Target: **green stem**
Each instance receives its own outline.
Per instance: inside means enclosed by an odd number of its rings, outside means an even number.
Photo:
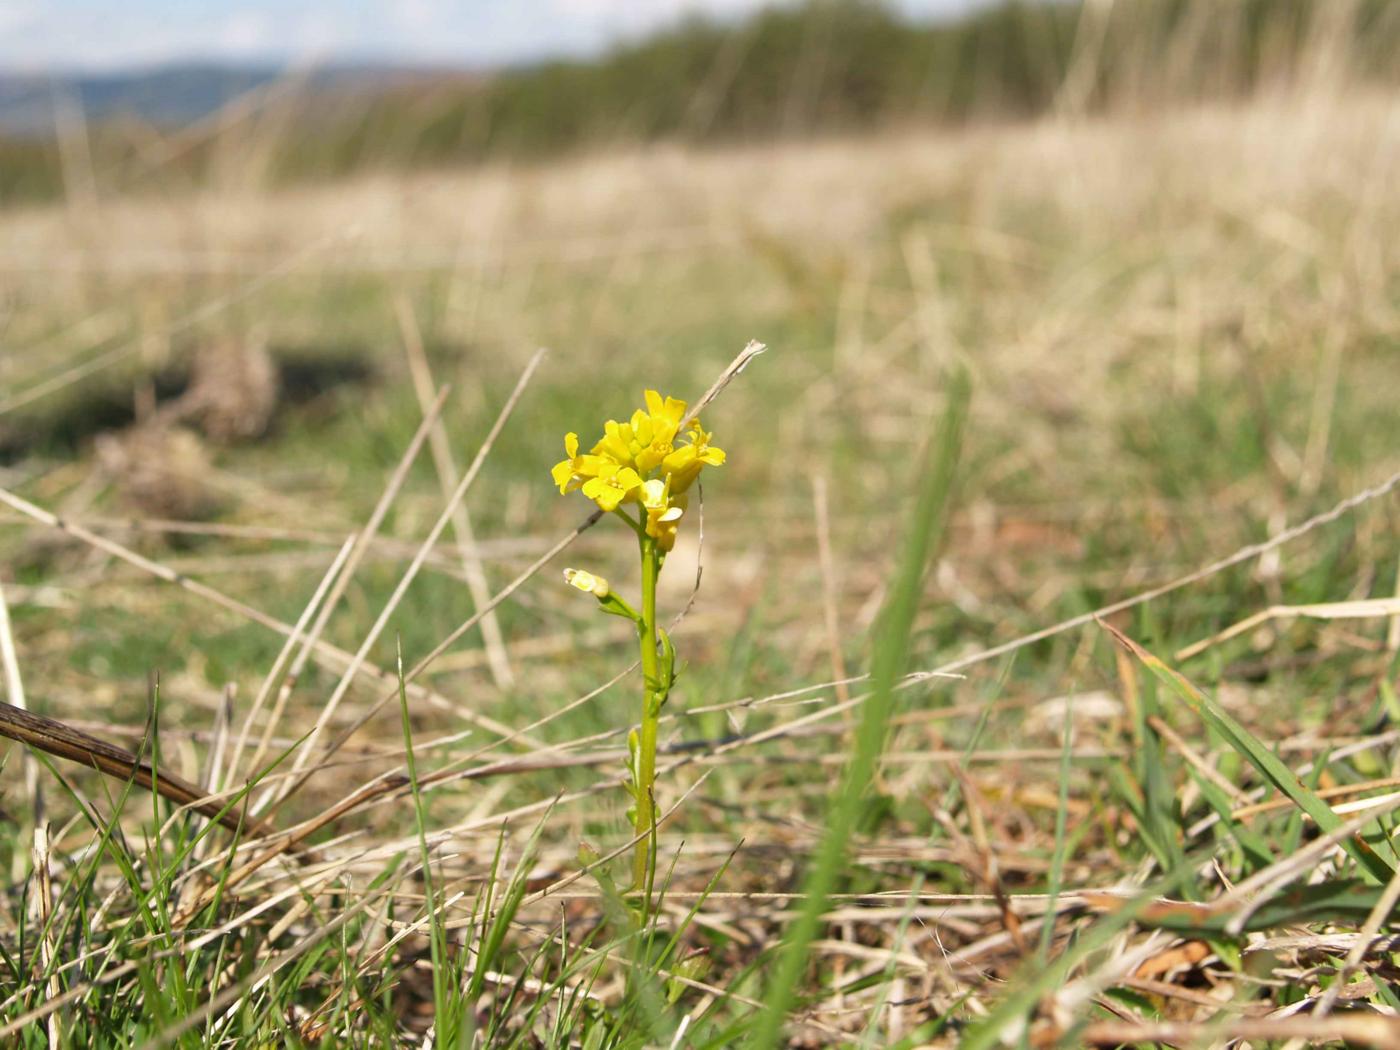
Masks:
[[[614,515],[624,521],[639,537],[643,535],[643,529],[639,520],[635,519],[620,507],[613,511]]]
[[[655,818],[654,789],[656,755],[660,712],[668,684],[661,681],[658,657],[656,622],[656,588],[660,565],[659,553],[654,538],[643,534],[641,538],[642,584],[641,622],[639,626],[641,663],[644,683],[638,754],[636,760],[634,832],[640,837],[635,846],[633,868],[633,889],[646,892],[651,863],[651,833]]]

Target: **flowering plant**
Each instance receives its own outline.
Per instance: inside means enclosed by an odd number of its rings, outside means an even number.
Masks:
[[[678,530],[688,508],[689,491],[705,467],[722,465],[726,458],[697,419],[686,417],[687,403],[647,389],[644,409],[637,409],[627,422],[606,421],[602,438],[582,455],[577,433],[569,432],[564,439],[566,458],[554,466],[551,475],[561,494],[579,490],[602,510],[624,521],[638,537],[642,574],[641,608],[639,612],[613,591],[608,581],[583,570],[565,569],[565,578],[573,587],[597,597],[602,611],[631,619],[638,631],[644,684],[642,716],[638,727],[629,732],[628,788],[634,802],[627,813],[637,836],[633,865],[633,889],[646,892],[652,871],[651,840],[656,818],[654,787],[659,716],[674,681],[675,651],[667,632],[656,622],[656,584],[667,554],[675,547]]]

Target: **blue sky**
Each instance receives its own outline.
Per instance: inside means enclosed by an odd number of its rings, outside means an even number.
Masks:
[[[226,4],[213,0],[0,0],[0,70],[119,69],[189,59],[312,61],[363,58],[486,66],[553,53],[586,53],[619,38],[631,37],[697,11],[729,19],[763,6],[765,0],[259,0]],[[936,17],[964,11],[987,0],[897,0],[900,7],[916,15]]]

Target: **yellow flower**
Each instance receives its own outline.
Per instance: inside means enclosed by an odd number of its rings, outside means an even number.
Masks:
[[[645,393],[647,409],[637,409],[626,423],[610,420],[606,423],[604,437],[593,447],[592,452],[633,468],[644,475],[655,469],[674,448],[674,441],[686,409],[686,403],[670,397],[663,399],[657,391],[648,389]]]
[[[552,478],[562,494],[580,489],[604,511],[615,511],[621,503],[647,499],[647,530],[665,551],[674,544],[677,525],[685,510],[683,495],[705,465],[720,465],[726,460],[723,450],[709,446],[709,435],[694,421],[688,430],[689,444],[677,446],[676,442],[687,407],[686,402],[645,390],[646,409],[637,409],[627,422],[607,420],[603,436],[588,454],[580,455],[578,435],[570,431],[565,437],[566,458],[552,468]],[[658,486],[650,498],[642,494],[643,483],[660,468],[661,476],[650,479]]]
[[[683,495],[672,499],[667,482],[655,477],[642,485],[641,503],[646,512],[645,532],[656,540],[658,548],[665,553],[674,548],[679,524],[686,508],[687,498]]]
[[[621,503],[635,498],[642,484],[642,478],[633,468],[605,459],[599,466],[595,475],[586,479],[581,486],[584,495],[595,502],[603,511],[610,512],[616,510]]]
[[[582,488],[585,494],[606,511],[612,511],[622,502],[633,497],[642,480],[635,470],[620,463],[610,456],[593,454],[578,455],[578,435],[570,431],[565,438],[565,447],[568,458],[552,467],[552,478],[562,494]]]
[[[636,460],[638,469],[644,473],[654,470],[674,448],[674,441],[687,407],[686,402],[670,397],[663,399],[657,391],[648,389],[644,393],[647,409],[645,416],[645,435],[638,430],[638,417],[644,415],[639,411],[633,417],[633,429],[640,443],[646,446],[637,451]]]
[[[630,424],[621,424],[614,420],[608,420],[605,424],[605,435],[592,449],[593,454],[612,460],[618,464],[630,466],[634,465],[633,432]]]
[[[705,465],[718,466],[725,462],[726,456],[723,450],[709,444],[712,435],[701,428],[699,421],[695,419],[689,427],[690,443],[677,448],[665,457],[662,463],[672,494],[684,493],[697,478]]]

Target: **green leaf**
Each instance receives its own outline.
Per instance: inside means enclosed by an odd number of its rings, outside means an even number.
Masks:
[[[1343,820],[1267,747],[1183,676],[1110,624],[1100,621],[1101,626],[1212,727],[1218,731],[1229,745],[1249,761],[1260,773],[1311,817],[1325,834],[1342,827]],[[1394,865],[1375,851],[1361,836],[1357,835],[1341,843],[1368,878],[1377,882],[1387,882],[1395,873]]]
[[[1219,818],[1222,826],[1240,845],[1253,863],[1260,868],[1270,865],[1277,859],[1267,843],[1244,823],[1234,819],[1230,800],[1218,786],[1192,769],[1191,774],[1203,796]]]

